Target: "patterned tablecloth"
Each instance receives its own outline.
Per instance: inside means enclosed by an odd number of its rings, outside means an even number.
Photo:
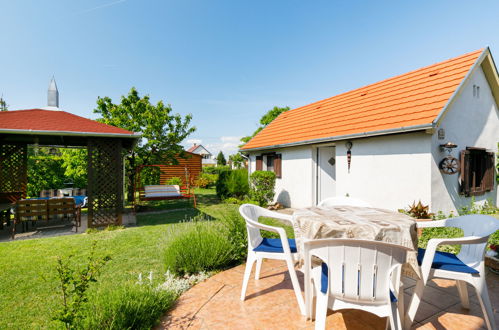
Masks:
[[[347,238],[380,241],[396,244],[412,249],[407,258],[407,264],[412,267],[405,266],[403,270],[404,275],[413,277],[419,275],[419,267],[417,263],[416,255],[418,239],[417,240],[416,220],[404,214],[383,209],[351,206],[337,206],[333,208],[326,208],[314,207],[302,209],[297,209],[293,214],[295,237],[299,253],[303,250],[303,240],[327,238]],[[300,256],[301,263],[304,256]]]

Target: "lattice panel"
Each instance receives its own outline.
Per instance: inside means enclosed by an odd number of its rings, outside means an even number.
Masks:
[[[0,192],[20,192],[22,197],[26,197],[27,183],[27,144],[0,144]]]
[[[122,220],[123,198],[123,161],[121,140],[110,138],[90,139],[88,145],[88,226],[93,227],[106,226],[111,224],[120,225]]]

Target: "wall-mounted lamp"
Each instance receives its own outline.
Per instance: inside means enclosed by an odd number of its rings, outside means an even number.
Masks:
[[[447,151],[449,154],[451,153],[453,149],[458,147],[457,145],[451,142],[447,142],[446,144],[440,144],[440,149],[443,153],[443,151]]]

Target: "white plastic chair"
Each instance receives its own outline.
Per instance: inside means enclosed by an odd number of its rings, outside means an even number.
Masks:
[[[372,205],[362,200],[349,197],[345,197],[339,196],[337,197],[333,197],[327,198],[321,201],[318,205],[318,207],[323,207],[328,208],[326,207],[343,206],[349,206],[368,207],[372,207]]]
[[[409,249],[401,246],[383,242],[348,239],[321,239],[304,242],[305,268],[305,283],[306,287],[308,315],[312,315],[312,303],[314,292],[317,297],[316,306],[315,329],[325,329],[326,317],[328,306],[334,310],[347,309],[360,309],[377,315],[381,317],[387,317],[392,329],[401,329],[401,317],[397,302],[400,286],[400,272],[401,266],[406,260],[406,254]],[[311,269],[312,256],[317,257],[323,261],[322,265]],[[310,286],[316,287],[313,291]]]
[[[455,279],[461,300],[463,308],[470,308],[466,283],[470,284],[476,289],[478,298],[483,312],[486,324],[489,329],[496,329],[493,312],[489,297],[485,279],[484,255],[488,237],[499,229],[499,220],[491,216],[481,215],[466,215],[459,217],[437,221],[421,222],[417,223],[418,228],[453,227],[463,229],[464,237],[456,238],[430,239],[426,249],[418,249],[418,261],[421,267],[422,279],[418,280],[407,311],[405,327],[409,328],[413,321],[424,292],[424,288],[429,279],[436,278]],[[442,244],[462,245],[459,255],[436,251],[437,247]]]
[[[263,259],[272,259],[285,260],[287,264],[291,280],[301,313],[305,316],[305,306],[299,283],[294,266],[295,256],[297,252],[297,248],[294,239],[288,239],[285,230],[282,228],[266,225],[259,222],[259,217],[266,217],[275,218],[288,221],[292,223],[292,216],[275,212],[250,204],[242,204],[239,209],[240,214],[245,218],[248,236],[248,253],[243,282],[241,293],[241,300],[245,300],[247,286],[254,262],[256,261],[255,280],[259,279],[260,272]],[[279,234],[280,239],[272,239],[262,238],[260,234],[260,230],[271,231]]]

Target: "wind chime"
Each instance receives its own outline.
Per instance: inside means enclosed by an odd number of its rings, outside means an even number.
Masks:
[[[347,141],[345,145],[347,149],[347,157],[348,173],[350,173],[351,159],[351,149],[353,145],[351,141]]]

